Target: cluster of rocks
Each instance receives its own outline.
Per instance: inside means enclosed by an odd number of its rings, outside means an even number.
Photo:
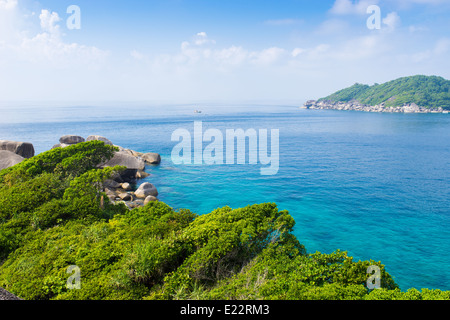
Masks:
[[[147,182],[142,184],[134,191],[131,183],[125,182],[120,183],[115,180],[107,180],[104,184],[104,191],[110,200],[115,203],[119,202],[123,202],[128,208],[132,209],[138,207],[147,205],[149,202],[158,201],[158,192],[156,188],[153,184]]]
[[[21,142],[5,140],[0,140],[0,170],[2,170],[15,165],[21,162],[26,159],[33,157],[35,154],[34,146],[30,143],[26,142]]]
[[[149,183],[143,183],[135,190],[139,180],[150,176],[145,170],[146,164],[157,165],[161,163],[161,156],[157,153],[143,153],[128,149],[115,145],[108,139],[104,137],[96,135],[92,135],[86,138],[75,135],[65,135],[59,139],[59,143],[54,145],[52,149],[68,147],[72,145],[95,140],[104,142],[105,144],[117,147],[119,149],[110,160],[100,165],[99,168],[122,166],[127,167],[124,171],[115,175],[109,180],[104,183],[103,190],[107,195],[110,200],[114,202],[123,201],[129,208],[133,208],[144,205],[152,201],[157,201],[158,192],[155,186]],[[24,159],[33,157],[35,154],[34,148],[31,143],[0,140],[0,170],[13,166],[23,161]]]
[[[348,102],[332,101],[324,101],[308,100],[301,108],[307,109],[326,110],[344,110],[353,111],[376,112],[399,113],[449,113],[442,108],[427,108],[419,106],[414,103],[394,107],[388,106],[384,103],[377,105],[373,106],[359,103],[358,101],[354,100]]]

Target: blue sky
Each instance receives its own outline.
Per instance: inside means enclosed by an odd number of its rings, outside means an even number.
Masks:
[[[0,101],[61,101],[85,103],[116,101],[159,101],[191,103],[206,101],[222,102],[257,101],[301,104],[306,99],[318,98],[357,82],[370,84],[415,74],[437,74],[450,80],[450,0],[332,0],[326,1],[296,0],[275,1],[159,0],[155,1],[57,0],[0,0]],[[66,21],[70,15],[65,12],[70,4],[80,7],[81,30],[68,30]],[[366,23],[370,16],[366,10],[371,4],[380,7],[381,29],[370,30]]]

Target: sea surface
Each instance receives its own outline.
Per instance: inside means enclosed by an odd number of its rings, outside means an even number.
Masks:
[[[187,208],[199,214],[205,214],[219,207],[228,206],[235,208],[257,203],[276,202],[280,210],[288,210],[296,221],[295,234],[310,253],[318,251],[330,253],[338,249],[346,251],[357,260],[380,260],[402,289],[423,288],[450,290],[450,114],[389,114],[323,110],[303,110],[295,106],[227,105],[202,106],[184,105],[140,105],[123,103],[112,106],[75,106],[71,107],[1,104],[0,109],[0,139],[33,142],[37,153],[49,150],[65,133],[86,136],[93,134],[105,136],[120,146],[142,152],[156,152],[162,155],[161,166],[147,166],[151,176],[146,179],[158,188],[161,200],[175,208]],[[185,129],[193,133],[194,121],[202,121],[204,129],[218,129],[225,133],[226,129],[279,129],[279,172],[273,176],[261,176],[261,165],[176,165],[172,162],[171,151],[178,142],[171,141],[171,135],[177,129]],[[194,109],[202,109],[202,114],[195,114]]]

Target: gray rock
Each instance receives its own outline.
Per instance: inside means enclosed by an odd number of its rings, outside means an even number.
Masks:
[[[133,156],[125,152],[120,152],[120,151],[115,153],[114,157],[104,164],[103,167],[125,166],[125,167],[129,169],[140,170],[144,170],[145,168],[145,163],[144,161]]]
[[[25,158],[17,154],[10,151],[4,150],[0,150],[0,170],[2,170],[13,166],[25,160]]]
[[[19,298],[2,288],[0,288],[0,300],[6,301],[10,300],[8,301],[19,300],[23,300]]]
[[[108,139],[104,137],[97,135],[90,135],[86,140],[87,142],[92,141],[102,141],[106,144],[112,146],[113,146],[113,143]]]
[[[131,202],[127,203],[127,204],[130,209],[134,209],[140,207],[140,205],[134,202]]]
[[[126,149],[123,151],[125,151],[131,155],[136,157],[140,157],[144,154],[140,152],[138,152],[130,149]]]
[[[139,179],[143,179],[149,176],[150,176],[150,174],[144,171],[141,170],[136,173],[136,178]]]
[[[34,156],[35,155],[35,151],[34,147],[31,143],[25,142],[21,142],[5,140],[0,140],[0,150],[4,150],[12,152],[24,158],[30,158]]]
[[[145,153],[147,154],[143,154],[141,157],[144,161],[150,164],[160,164],[161,162],[161,156],[157,153]]]
[[[120,193],[118,196],[121,200],[126,201],[131,201],[133,198],[131,194],[127,193]]]
[[[149,196],[145,198],[144,205],[146,205],[151,202],[157,201],[159,200],[155,197],[153,196]]]
[[[65,148],[71,145],[67,144],[62,144],[61,143],[54,145],[52,148],[52,150],[58,148]]]
[[[106,180],[105,182],[104,180],[103,186],[106,188],[111,189],[115,189],[121,187],[121,184],[113,180]]]
[[[109,199],[109,200],[114,202],[116,200],[117,196],[116,192],[108,188],[105,188],[105,193]]]
[[[144,199],[148,197],[148,196],[152,196],[156,197],[158,196],[158,192],[156,188],[153,184],[147,183],[143,183],[135,192],[135,196],[138,198]]]
[[[122,183],[121,186],[122,189],[127,191],[131,191],[132,189],[131,185],[128,183]]]
[[[135,184],[134,183],[136,182],[136,175],[138,171],[137,169],[127,169],[125,170],[120,172],[120,178],[115,180],[121,183],[126,183],[126,182]]]
[[[74,135],[66,135],[62,137],[61,137],[59,141],[62,144],[66,144],[71,145],[80,143],[85,142],[85,139],[82,137]]]
[[[105,191],[106,195],[111,196],[116,196],[116,193],[113,189],[109,188],[106,187],[104,190],[104,193]]]

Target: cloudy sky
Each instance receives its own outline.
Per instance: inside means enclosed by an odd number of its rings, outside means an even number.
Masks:
[[[147,1],[65,0],[0,0],[0,101],[63,101],[71,103],[87,103],[117,101],[156,101],[194,103],[203,101],[224,102],[257,102],[302,103],[307,99],[319,98],[356,82],[369,84],[385,82],[399,77],[418,74],[437,75],[450,79],[450,0],[229,0],[151,0]],[[366,10],[374,4],[380,8],[380,29],[369,29],[366,22],[375,16]],[[70,4],[80,7],[80,20],[73,20],[72,11],[67,13]],[[71,22],[80,21],[80,29],[69,28]]]

